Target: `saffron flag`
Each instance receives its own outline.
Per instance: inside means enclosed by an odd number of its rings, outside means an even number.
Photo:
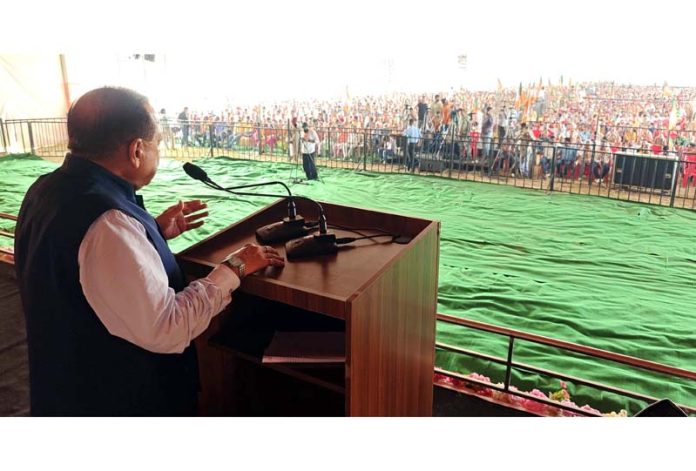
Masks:
[[[523,91],[522,83],[520,82],[517,99],[515,103],[515,107],[520,110],[524,105],[525,99],[526,101],[525,95]]]

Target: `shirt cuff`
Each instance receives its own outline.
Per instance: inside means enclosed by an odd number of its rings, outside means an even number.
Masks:
[[[225,264],[220,264],[210,272],[206,278],[218,287],[222,291],[223,297],[223,302],[226,306],[231,300],[231,293],[240,287],[241,281],[232,269]]]

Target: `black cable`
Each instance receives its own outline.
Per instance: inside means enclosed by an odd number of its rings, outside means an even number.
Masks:
[[[280,182],[268,182],[261,184],[252,184],[234,187],[225,188],[210,179],[206,175],[206,179],[198,179],[211,188],[223,191],[240,196],[252,196],[279,197],[279,195],[257,193],[239,192],[232,189],[237,188],[249,188],[257,186],[262,186],[274,184],[280,184],[290,191],[284,183]],[[319,211],[319,219],[316,224],[319,226],[320,233],[324,234],[327,230],[327,223],[322,205],[319,202],[304,196],[292,195],[290,194],[288,197],[294,209],[294,199],[300,199],[308,201],[316,205]]]
[[[367,239],[371,239],[378,237],[391,237],[392,241],[396,236],[389,234],[384,234],[380,235],[369,236],[357,237],[349,237],[337,238],[335,242],[338,245],[348,244],[357,241]]]
[[[351,231],[371,231],[378,232],[382,234],[387,234],[392,235],[394,234],[389,231],[381,228],[358,228],[341,226],[336,224],[332,224],[333,227],[344,230]]]
[[[378,237],[386,235],[394,237],[398,237],[398,235],[385,230],[380,228],[354,228],[342,226],[334,224],[329,225],[333,228],[344,230],[350,232],[356,233],[364,238]],[[359,231],[369,231],[378,232],[382,233],[371,236],[369,236]]]
[[[351,228],[333,224],[329,224],[328,227],[334,229],[340,229],[360,235],[362,237],[356,238],[350,237],[338,238],[336,243],[340,245],[350,243],[359,240],[367,239],[374,240],[374,238],[387,236],[393,238],[392,242],[400,236],[380,229],[370,228]],[[384,232],[381,234],[369,235],[359,232],[363,230],[365,231],[370,230]],[[305,223],[305,227],[310,228],[316,227],[319,223],[318,221],[314,221]]]
[[[344,230],[345,231],[354,233],[364,237],[367,237],[367,235],[361,232],[360,233],[360,229],[354,229],[342,227],[340,226],[330,225],[331,228],[336,229]]]
[[[354,233],[359,235],[365,238],[370,238],[374,237],[387,236],[398,237],[398,235],[394,234],[382,229],[372,228],[352,228],[338,225],[334,224],[328,224],[328,227],[334,229],[339,229]],[[309,228],[313,228],[319,225],[319,221],[306,221],[305,227]],[[365,234],[359,231],[370,231],[369,230],[378,232],[382,233],[371,236]]]

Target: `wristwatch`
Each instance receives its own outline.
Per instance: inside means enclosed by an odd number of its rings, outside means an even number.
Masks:
[[[239,258],[233,255],[232,255],[222,261],[225,263],[237,273],[239,278],[241,279],[245,277],[245,263]]]

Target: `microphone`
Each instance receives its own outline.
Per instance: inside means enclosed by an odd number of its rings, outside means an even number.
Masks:
[[[205,183],[211,182],[206,172],[200,167],[196,165],[186,162],[183,166],[184,171],[193,179],[201,181]]]
[[[262,243],[271,244],[301,237],[307,234],[310,229],[305,224],[305,219],[297,213],[295,202],[296,197],[315,203],[319,210],[319,226],[321,235],[327,233],[327,224],[322,205],[317,202],[308,198],[299,196],[293,196],[289,188],[284,183],[276,181],[235,186],[224,188],[210,179],[207,174],[201,167],[187,162],[183,166],[185,172],[192,178],[200,181],[212,188],[237,195],[248,196],[287,197],[282,195],[259,193],[240,192],[234,190],[272,185],[282,185],[288,193],[288,216],[277,222],[256,229],[256,236]]]
[[[330,255],[338,252],[338,247],[335,234],[330,233],[320,234],[310,235],[297,239],[291,240],[286,243],[286,253],[289,259],[293,259],[323,255]]]
[[[338,247],[336,236],[334,233],[328,231],[326,219],[322,209],[319,219],[319,232],[315,234],[306,236],[301,238],[288,241],[285,246],[288,259],[292,259],[320,255],[328,255],[337,253]]]

